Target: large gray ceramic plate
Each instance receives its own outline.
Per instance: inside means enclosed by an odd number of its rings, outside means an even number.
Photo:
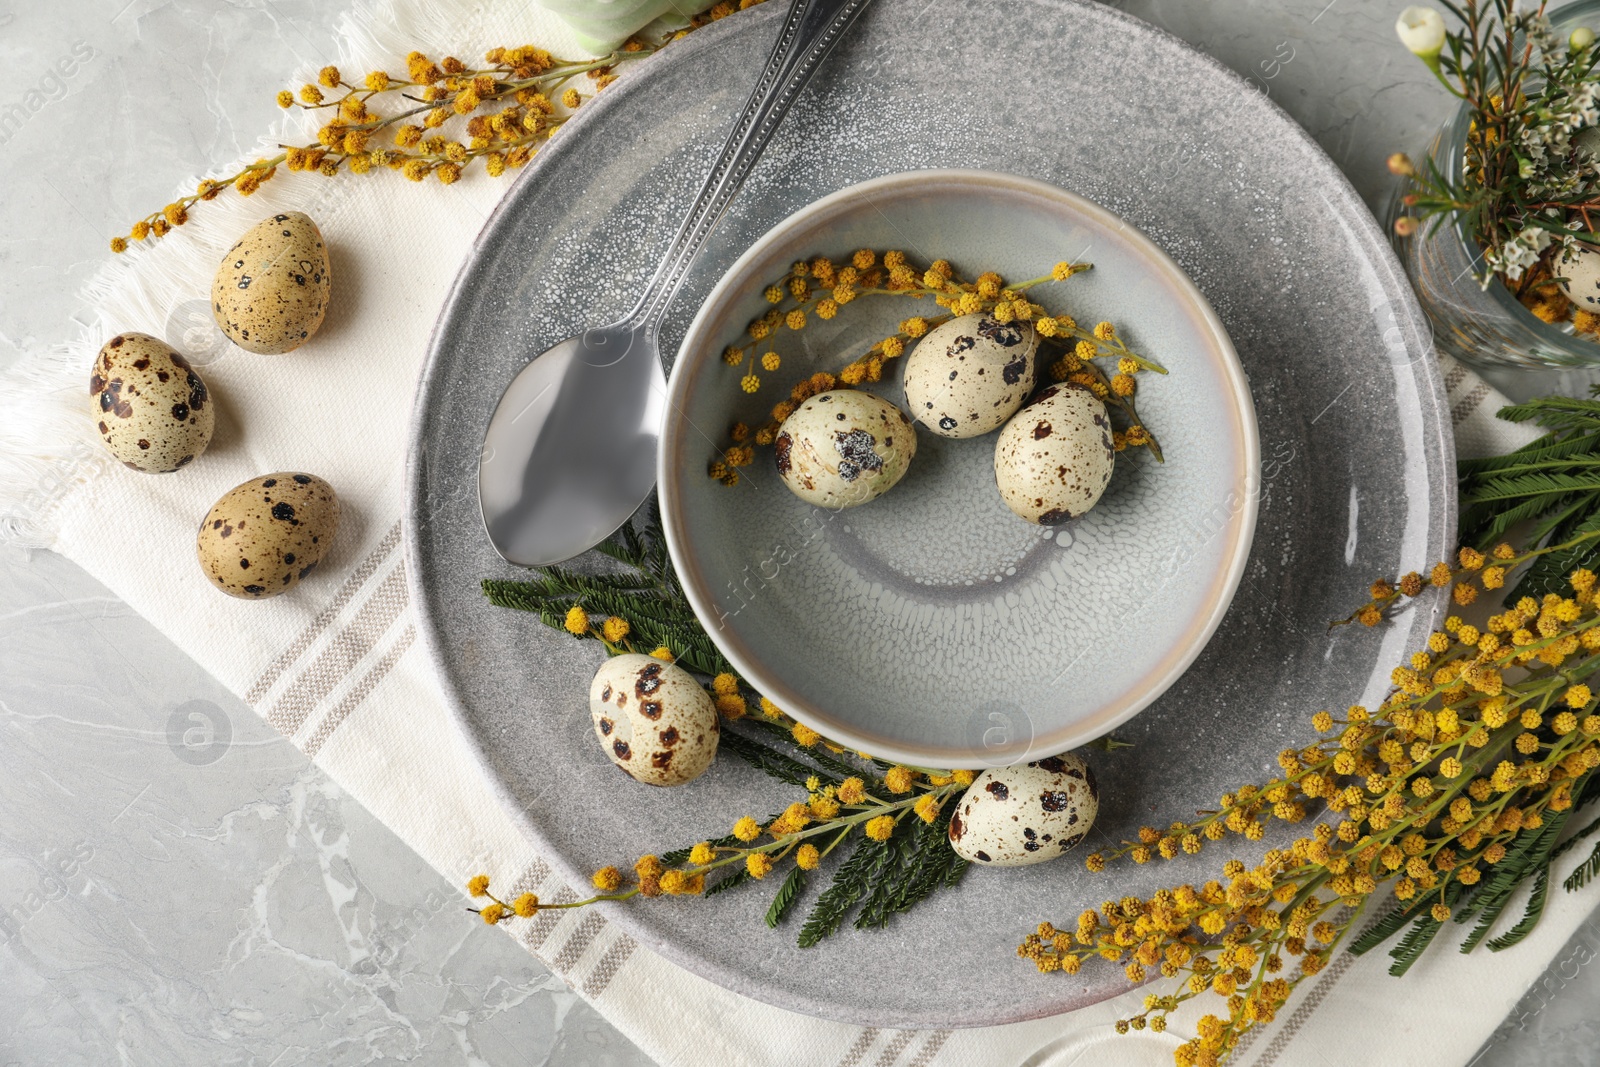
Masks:
[[[665,328],[663,350],[673,351],[700,300],[747,246],[803,204],[867,177],[921,167],[985,168],[1042,179],[1104,205],[1147,233],[1186,270],[1221,318],[1250,379],[1262,445],[1260,512],[1248,566],[1232,607],[1203,654],[1171,690],[1116,732],[1135,747],[1091,756],[1102,787],[1099,842],[1211,805],[1226,787],[1272,773],[1278,750],[1305,742],[1311,712],[1381,695],[1393,659],[1430,627],[1432,611],[1418,611],[1393,629],[1326,628],[1362,600],[1371,577],[1426,565],[1453,539],[1452,451],[1441,386],[1412,297],[1376,226],[1333,164],[1293,122],[1236,76],[1169,35],[1099,4],[1070,0],[971,5],[964,0],[878,0],[802,96],[702,257]],[[625,310],[665,245],[763,62],[781,15],[775,2],[702,29],[601,94],[517,182],[480,238],[442,315],[419,389],[408,482],[407,553],[421,631],[462,727],[509,810],[577,885],[593,868],[716,834],[740,816],[781,807],[770,781],[727,757],[697,782],[668,792],[634,784],[611,767],[592,738],[585,695],[601,652],[480,599],[480,578],[516,576],[486,542],[473,491],[481,432],[504,384],[532,352]],[[991,1024],[1070,1010],[1126,988],[1119,968],[1087,966],[1078,976],[1039,976],[1013,951],[1041,918],[1063,920],[1107,898],[1211,876],[1222,857],[1214,853],[1092,876],[1072,857],[1027,869],[976,871],[880,932],[846,931],[816,949],[796,949],[792,927],[770,932],[761,922],[770,889],[609,907],[607,915],[643,943],[724,986],[791,1009],[870,1025],[943,1027]],[[1192,537],[1202,543],[1217,524],[1197,514]]]

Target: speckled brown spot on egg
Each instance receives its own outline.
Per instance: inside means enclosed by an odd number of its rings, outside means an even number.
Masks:
[[[838,464],[838,473],[846,482],[853,481],[864,471],[875,473],[882,470],[884,460],[874,449],[874,438],[868,431],[860,429],[835,432],[835,448],[841,458]],[[846,416],[841,412],[837,417],[842,421]]]
[[[632,754],[630,744],[620,739],[613,741],[612,750],[616,755],[618,759],[626,761],[630,759]]]
[[[131,417],[133,413],[133,407],[130,401],[123,399],[121,394],[123,386],[121,379],[114,379],[107,383],[100,397],[100,403],[103,411],[108,411],[118,418],[125,419]]]
[[[199,410],[204,408],[208,399],[208,392],[202,380],[192,371],[185,371],[185,381],[189,391],[187,403],[190,410]]]

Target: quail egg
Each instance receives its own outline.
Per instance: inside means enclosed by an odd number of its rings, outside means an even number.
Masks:
[[[889,490],[903,477],[916,451],[916,432],[910,419],[896,406],[868,392],[847,389],[824,392],[809,398],[783,422],[774,442],[776,467],[785,485],[801,499],[820,507],[840,509],[864,504]]]
[[[269,217],[248,231],[228,252],[217,269],[212,288],[213,314],[219,326],[235,344],[254,353],[279,354],[294,350],[311,337],[322,324],[328,306],[331,286],[329,258],[323,237],[314,220],[300,212],[286,212]]]
[[[611,762],[641,783],[659,786],[677,786],[699,777],[713,762],[720,735],[720,723],[711,697],[686,670],[645,654],[623,654],[608,659],[597,672],[590,688],[590,707],[596,735]]]
[[[954,851],[969,861],[992,866],[1024,866],[1055,858],[1081,842],[1093,824],[1098,810],[1098,789],[1091,769],[1081,758],[1069,753],[1015,766],[985,770],[967,787],[949,821],[948,838]]]
[[[339,526],[340,504],[332,487],[320,477],[298,472],[280,472],[253,479],[231,489],[214,504],[202,522],[197,536],[197,554],[205,575],[220,591],[244,599],[266,599],[290,590],[315,569],[330,548]]]
[[[1084,514],[1099,500],[1111,478],[1115,456],[1110,423],[1103,403],[1088,389],[1075,383],[1050,386],[1011,419],[997,438],[994,457],[995,478],[1002,498],[1009,509],[1027,521],[1046,526],[1059,525]]]
[[[998,428],[1016,412],[1033,390],[1038,339],[1032,323],[1021,320],[1003,324],[988,314],[960,315],[934,328],[919,341],[907,359],[904,375],[905,398],[913,416],[934,433],[951,438],[974,438]]]
[[[146,473],[166,473],[185,466],[206,449],[214,430],[214,408],[203,380],[180,353],[164,342],[143,333],[123,333],[112,338],[98,353],[88,386],[99,433],[108,450],[127,467]]]
[[[1581,245],[1570,251],[1563,251],[1556,256],[1554,268],[1560,279],[1559,284],[1562,290],[1578,309],[1592,313],[1600,313],[1600,252]]]

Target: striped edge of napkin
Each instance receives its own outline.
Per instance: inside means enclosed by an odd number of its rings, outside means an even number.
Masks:
[[[1496,412],[1508,403],[1506,398],[1475,373],[1454,358],[1441,352],[1438,357],[1445,385],[1458,457],[1464,459],[1503,454],[1523,446],[1540,436],[1540,431],[1528,424],[1507,422],[1496,417]]]

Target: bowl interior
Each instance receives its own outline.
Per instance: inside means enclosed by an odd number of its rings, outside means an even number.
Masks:
[[[776,226],[734,265],[710,294],[686,336],[671,377],[660,474],[663,515],[674,562],[708,633],[749,682],[801,720],[835,739],[882,756],[932,766],[978,767],[1070,748],[1103,733],[1154,700],[1194,660],[1227,608],[1248,552],[1256,511],[1259,463],[1254,411],[1236,355],[1215,315],[1182,271],[1145,236],[1104,209],[1048,184],[989,172],[921,170],[868,181],[818,201]],[[1166,453],[1160,465],[1143,449],[1120,452],[1109,488],[1094,510],[1063,527],[1039,528],[1011,514],[998,495],[992,467],[995,435],[952,441],[918,428],[917,453],[902,483],[866,506],[836,511],[808,506],[784,488],[764,447],[731,489],[706,475],[734,420],[760,427],[794,383],[818,370],[836,371],[909,316],[942,314],[932,301],[896,296],[862,296],[828,322],[814,316],[801,332],[781,331],[755,353],[778,352],[779,370],[728,366],[720,356],[768,306],[761,291],[798,259],[824,254],[840,262],[858,248],[903,250],[918,264],[948,258],[966,278],[991,269],[1010,280],[1038,277],[1060,260],[1091,261],[1095,269],[1031,293],[1052,313],[1115,323],[1129,345],[1171,372],[1139,375],[1138,409]],[[902,408],[901,359],[871,389]],[[763,384],[745,395],[739,380],[753,370]]]

